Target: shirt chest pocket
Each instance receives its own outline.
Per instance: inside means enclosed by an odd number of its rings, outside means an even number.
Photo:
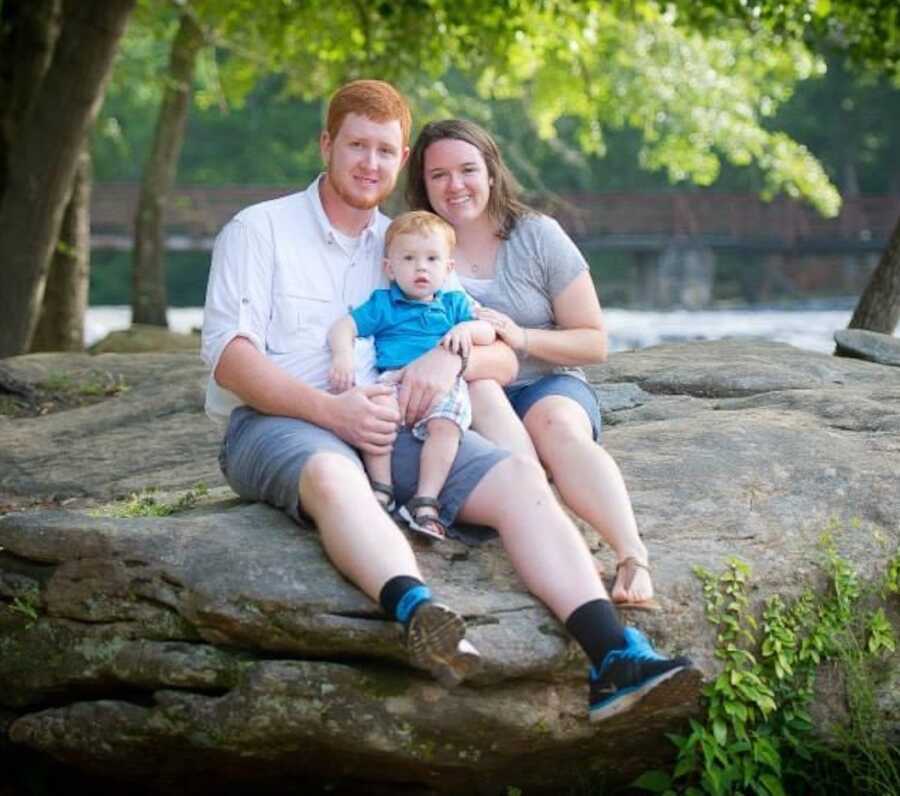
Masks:
[[[325,345],[328,331],[334,319],[334,308],[327,298],[309,293],[276,293],[273,297],[272,313],[269,324],[266,341],[267,349],[275,353],[288,353]]]

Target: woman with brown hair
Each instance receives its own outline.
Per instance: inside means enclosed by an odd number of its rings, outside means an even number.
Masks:
[[[556,221],[528,207],[519,198],[520,189],[489,133],[466,120],[443,120],[425,125],[410,154],[406,197],[410,208],[433,211],[452,224],[456,232],[455,267],[463,286],[481,306],[478,316],[494,325],[497,334],[521,356],[518,379],[506,388],[507,398],[524,425],[496,410],[498,403],[478,394],[488,385],[472,391],[477,430],[502,447],[539,457],[566,504],[604,538],[617,555],[616,579],[611,595],[615,604],[640,608],[655,608],[647,551],[640,537],[625,484],[616,463],[599,444],[601,421],[597,398],[579,366],[604,362],[607,357],[607,338],[598,297],[585,259]]]

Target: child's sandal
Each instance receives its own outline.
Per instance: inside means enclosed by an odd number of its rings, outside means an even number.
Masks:
[[[375,495],[378,502],[389,516],[393,516],[393,514],[396,509],[396,505],[394,497],[394,490],[392,485],[379,482],[371,481],[370,483],[372,491]],[[384,496],[387,500],[382,500],[379,496]]]
[[[413,498],[405,505],[400,508],[398,513],[411,530],[436,540],[446,540],[447,529],[438,516],[423,512],[422,509],[434,509],[440,512],[440,504],[435,498],[420,496]]]

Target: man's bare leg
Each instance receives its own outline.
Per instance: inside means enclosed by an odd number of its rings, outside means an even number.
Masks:
[[[491,469],[472,492],[460,511],[459,518],[466,522],[487,525],[497,529],[513,565],[529,590],[545,603],[563,623],[576,608],[589,601],[597,599],[609,600],[584,539],[560,506],[536,461],[512,455]]]
[[[427,591],[408,541],[386,513],[380,509],[363,472],[352,461],[340,455],[324,453],[311,457],[304,466],[299,483],[299,495],[304,510],[315,520],[326,553],[338,571],[350,580],[374,601],[385,606],[384,591],[397,591],[396,584],[401,584],[397,597],[420,588]],[[426,599],[421,599],[408,619],[391,610],[392,617],[406,625],[407,649],[413,664],[428,671],[446,687],[455,686],[478,667],[481,659],[477,651],[465,638],[465,623],[460,615],[439,603],[431,602],[429,591]]]
[[[326,553],[337,569],[376,602],[385,583],[392,577],[406,575],[421,579],[421,574],[407,539],[385,512],[381,510],[364,473],[348,459],[339,455],[324,453],[310,457],[303,469],[299,484],[299,495],[304,510],[315,520]]]
[[[593,665],[589,674],[589,714],[592,721],[601,721],[630,709],[652,692],[659,707],[685,706],[697,700],[701,674],[687,657],[668,658],[657,653],[639,630],[621,625],[603,587],[585,542],[558,504],[537,463],[527,458],[513,455],[494,466],[472,492],[460,513],[461,519],[496,527],[515,568],[531,592],[545,603],[578,642]]]

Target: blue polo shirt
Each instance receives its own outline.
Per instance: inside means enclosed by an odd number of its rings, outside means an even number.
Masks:
[[[468,296],[460,291],[437,291],[432,301],[428,302],[408,298],[393,281],[390,288],[375,290],[368,300],[350,313],[356,323],[357,333],[360,337],[374,336],[376,355],[376,365],[379,370],[387,370],[401,368],[436,346],[444,335],[454,326],[462,322],[473,320]]]

